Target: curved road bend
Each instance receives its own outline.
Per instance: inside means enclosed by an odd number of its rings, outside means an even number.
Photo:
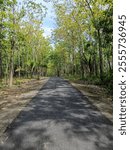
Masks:
[[[23,109],[19,115],[9,127],[6,131],[8,137],[4,144],[0,145],[0,150],[112,150],[112,122],[107,119],[76,89],[67,81],[60,78],[50,78],[46,84],[24,109]]]

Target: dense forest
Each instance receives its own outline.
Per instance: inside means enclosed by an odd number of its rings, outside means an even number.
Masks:
[[[112,11],[113,9],[112,4],[112,0],[52,0],[56,16],[56,28],[53,30],[51,39],[44,36],[44,30],[43,23],[47,12],[47,8],[42,4],[35,0],[25,0],[19,5],[18,0],[0,0],[0,86],[5,85],[11,87],[13,83],[13,78],[39,78],[43,76],[58,76],[66,78],[73,79],[83,80],[93,84],[98,84],[107,85],[108,88],[112,89],[113,72],[112,55],[112,51],[113,47],[112,38],[113,27],[112,22]]]

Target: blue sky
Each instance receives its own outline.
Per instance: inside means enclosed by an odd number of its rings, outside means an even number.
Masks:
[[[56,23],[54,19],[55,15],[52,2],[50,2],[49,1],[50,0],[35,0],[35,2],[39,3],[43,3],[44,7],[45,5],[47,9],[47,14],[43,21],[44,36],[47,36],[45,37],[51,36],[52,31],[55,27],[56,25]],[[22,0],[18,0],[18,2],[24,1]],[[49,2],[47,2],[45,1],[47,1]]]
[[[48,8],[46,17],[43,22],[44,33],[45,31],[44,35],[47,36],[51,36],[51,33],[54,28],[55,28],[56,24],[55,20],[54,19],[55,15],[52,2],[43,2],[43,0],[36,0],[38,1],[42,1],[42,2],[47,8],[47,10]]]

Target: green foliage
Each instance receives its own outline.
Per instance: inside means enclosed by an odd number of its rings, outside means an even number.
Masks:
[[[10,82],[9,84],[12,85],[13,81],[12,80],[13,76],[16,77],[24,77],[24,76],[28,77],[39,76],[37,77],[42,76],[47,74],[47,67],[48,62],[47,57],[48,59],[49,51],[53,48],[51,48],[49,39],[48,39],[43,36],[44,30],[41,28],[43,20],[46,14],[46,9],[43,5],[31,0],[22,3],[22,4],[19,8],[16,0],[7,0],[5,1],[0,1],[0,6],[1,4],[0,11],[0,78],[9,78]],[[16,85],[20,83],[16,81]]]
[[[0,3],[0,71],[0,78],[8,78],[12,76],[25,77],[37,77],[38,79],[42,76],[48,75],[53,76],[60,76],[85,80],[86,82],[94,84],[106,84],[110,89],[112,86],[112,28],[112,0],[91,0],[93,1],[85,0],[77,0],[61,1],[53,0],[56,16],[57,27],[53,33],[52,39],[54,42],[54,48],[51,47],[50,43],[50,39],[44,37],[44,31],[42,27],[46,13],[47,8],[34,0],[24,0],[22,4],[18,10],[18,4],[16,0],[1,0]]]
[[[56,19],[57,23],[57,27],[54,32],[54,39],[56,44],[59,45],[61,51],[58,52],[58,55],[61,57],[59,53],[63,54],[62,49],[67,56],[61,59],[61,60],[57,57],[58,64],[62,64],[60,69],[61,75],[69,78],[70,77],[74,78],[78,76],[81,79],[93,84],[104,84],[108,83],[108,89],[112,84],[112,72],[110,76],[110,74],[112,67],[112,10],[112,1],[107,1],[95,0],[91,1],[85,0],[87,1],[81,0],[68,0],[70,1],[54,2],[57,18]],[[55,54],[58,48],[59,47],[55,47]],[[65,58],[64,64],[62,63]],[[55,64],[55,60],[52,62]]]

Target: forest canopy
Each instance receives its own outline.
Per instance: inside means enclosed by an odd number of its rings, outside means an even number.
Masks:
[[[0,0],[0,84],[4,84],[12,86],[14,77],[21,78],[31,78],[35,77],[40,78],[40,76],[59,76],[67,78],[74,78],[87,81],[96,84],[107,84],[108,88],[112,88],[112,78],[113,74],[112,67],[113,69],[112,58],[112,51],[113,47],[112,38],[113,27],[112,23],[113,17],[112,19],[113,9],[112,0],[51,0],[55,11],[55,15],[56,27],[52,33],[52,37],[50,38],[44,36],[44,29],[43,25],[44,19],[47,13],[47,8],[41,3],[35,0],[23,0],[20,6],[17,0]]]

